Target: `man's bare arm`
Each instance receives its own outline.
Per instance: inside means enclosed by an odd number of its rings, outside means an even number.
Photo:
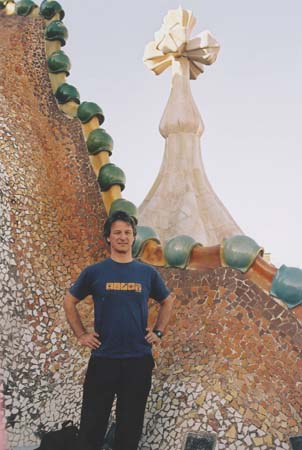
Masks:
[[[175,296],[172,292],[168,297],[161,302],[160,305],[158,316],[155,324],[154,329],[161,330],[159,331],[164,332],[169,322],[171,316],[173,304],[175,299]]]
[[[95,332],[91,333],[87,332],[83,324],[77,308],[77,304],[78,304],[80,300],[73,296],[69,293],[67,293],[64,299],[63,305],[67,320],[70,326],[78,340],[81,345],[86,346],[92,349],[98,348],[101,344],[98,338],[99,334]]]
[[[154,328],[155,329],[160,331],[163,333],[165,330],[169,322],[171,316],[173,305],[175,298],[175,296],[172,292],[169,296],[160,303],[159,311],[156,322]],[[151,344],[155,344],[160,342],[160,338],[151,330],[147,329],[148,332],[146,336],[146,340]]]

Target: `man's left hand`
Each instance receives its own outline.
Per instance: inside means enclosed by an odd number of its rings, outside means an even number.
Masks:
[[[161,340],[150,328],[146,328],[147,332],[145,338],[149,344],[159,344]]]

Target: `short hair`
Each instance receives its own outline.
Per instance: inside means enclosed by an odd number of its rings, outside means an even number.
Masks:
[[[133,231],[134,239],[136,236],[137,232],[136,223],[134,219],[129,215],[125,212],[121,210],[116,210],[118,211],[113,212],[107,219],[104,225],[103,234],[104,239],[108,244],[108,238],[110,234],[111,230],[112,224],[117,221],[122,221],[127,223],[131,225]]]

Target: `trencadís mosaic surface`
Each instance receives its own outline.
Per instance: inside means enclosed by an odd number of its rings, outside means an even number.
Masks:
[[[107,213],[100,198],[100,189],[90,164],[80,122],[59,110],[49,79],[44,36],[45,20],[38,17],[5,16],[0,12],[0,219],[1,223],[0,264],[0,343],[3,371],[6,424],[10,447],[38,443],[43,432],[58,427],[63,420],[72,419],[77,422],[79,418],[82,384],[88,353],[77,346],[66,324],[62,308],[62,298],[66,290],[84,266],[106,257],[106,250],[100,233]],[[217,449],[236,450],[290,449],[289,437],[301,434],[302,400],[301,388],[302,360],[302,323],[298,305],[289,310],[286,304],[268,296],[276,270],[263,269],[261,256],[257,256],[258,271],[250,258],[246,260],[242,271],[222,266],[231,260],[237,262],[234,253],[219,253],[221,249],[192,248],[196,259],[190,270],[175,268],[160,268],[161,273],[177,297],[173,319],[161,346],[155,352],[157,362],[152,391],[147,408],[144,434],[140,447],[145,450],[182,450],[193,445],[194,440],[214,442]],[[146,261],[164,261],[155,237],[153,251],[144,253]],[[92,323],[92,302],[88,299],[81,306],[86,325]],[[151,305],[151,322],[157,307]],[[187,263],[187,256],[181,253],[181,259]],[[260,250],[252,246],[256,257]],[[166,258],[174,258],[169,249]],[[280,291],[277,283],[273,289]]]

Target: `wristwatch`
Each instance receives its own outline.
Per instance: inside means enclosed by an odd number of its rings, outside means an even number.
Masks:
[[[161,330],[155,329],[154,328],[153,333],[154,333],[158,336],[157,337],[161,339],[163,336],[164,335],[163,332],[159,331]]]

